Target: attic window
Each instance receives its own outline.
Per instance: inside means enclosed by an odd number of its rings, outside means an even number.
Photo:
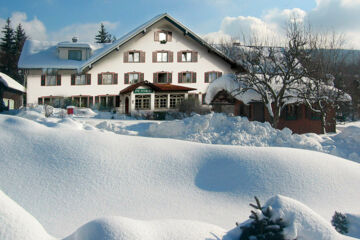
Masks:
[[[163,32],[160,32],[159,35],[159,41],[162,43],[166,43],[167,39],[167,34]]]
[[[74,60],[81,61],[82,59],[82,54],[81,50],[68,50],[68,59],[70,60]]]
[[[167,31],[161,30],[163,31],[158,31],[154,33],[154,41],[158,41],[163,44],[167,42],[171,42],[172,40],[172,32],[168,31]]]

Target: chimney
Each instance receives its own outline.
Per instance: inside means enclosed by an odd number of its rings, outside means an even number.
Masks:
[[[78,41],[78,38],[74,36],[72,39],[72,42],[75,43]]]

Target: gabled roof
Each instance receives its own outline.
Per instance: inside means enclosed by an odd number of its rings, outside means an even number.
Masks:
[[[34,68],[39,69],[46,68],[69,69],[75,69],[81,72],[85,70],[98,61],[113,51],[120,48],[124,44],[132,39],[139,34],[147,31],[147,29],[161,20],[164,19],[168,21],[187,35],[212,52],[233,66],[238,66],[238,64],[219,50],[209,44],[199,36],[172,17],[169,14],[165,13],[156,16],[118,39],[114,42],[110,44],[106,44],[95,46],[91,45],[93,52],[92,56],[87,61],[79,61],[59,59],[57,58],[56,51],[57,43],[41,42],[30,40],[26,41],[18,63],[19,68]]]
[[[25,92],[25,87],[19,83],[18,82],[7,75],[1,72],[0,73],[0,83],[2,83],[5,87],[22,92]]]
[[[161,20],[165,19],[181,30],[187,35],[202,45],[206,47],[210,51],[216,54],[232,65],[236,65],[235,61],[230,58],[220,51],[209,44],[199,36],[172,17],[168,13],[164,13],[155,17],[143,24],[133,30],[116,41],[111,45],[104,49],[96,55],[92,57],[79,68],[82,72],[84,69],[100,59],[127,42],[137,35],[146,31],[150,27]]]
[[[169,84],[161,84],[151,83],[147,81],[142,81],[131,85],[124,89],[120,91],[120,94],[125,94],[133,91],[139,87],[142,86],[147,86],[153,90],[157,92],[184,92],[189,91],[196,90],[195,88],[191,88],[177,85]]]

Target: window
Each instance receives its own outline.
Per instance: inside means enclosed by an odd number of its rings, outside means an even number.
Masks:
[[[158,109],[163,108],[167,108],[167,95],[155,95],[155,108]]]
[[[130,84],[128,83],[132,84],[137,83],[141,81],[144,81],[144,73],[136,72],[128,72],[130,73],[125,73],[124,76],[124,84]]]
[[[118,74],[116,73],[106,72],[108,73],[104,73],[98,74],[98,85],[104,85],[117,84],[118,78]]]
[[[168,31],[157,31],[155,32],[154,33],[154,41],[157,41],[163,44],[165,44],[167,42],[171,42],[172,40],[172,32]]]
[[[150,103],[151,95],[136,95],[135,98],[135,109],[138,110],[150,110]]]
[[[82,59],[82,51],[80,50],[68,50],[68,59],[70,60],[74,60],[81,61]]]
[[[124,63],[137,63],[141,62],[141,63],[145,62],[145,52],[138,50],[132,50],[134,51],[130,51],[124,52]]]
[[[131,62],[139,62],[140,60],[140,53],[138,52],[129,52],[128,61]]]
[[[185,97],[184,94],[171,94],[170,97],[170,108],[175,108],[183,101]]]
[[[182,62],[191,62],[191,58],[192,60],[191,56],[191,52],[182,52],[181,57],[182,55]]]
[[[71,77],[71,85],[91,85],[91,74],[79,74],[81,75],[72,74]]]
[[[129,73],[129,80],[131,84],[139,82],[139,74],[137,73]]]
[[[41,75],[41,86],[57,86],[61,85],[61,75],[57,75],[51,74],[53,75]]]
[[[156,83],[171,83],[172,81],[172,73],[168,72],[158,72],[153,74],[153,82]]]
[[[157,52],[157,62],[168,62],[168,52]]]
[[[162,51],[156,51],[152,53],[152,59],[154,63],[157,62],[173,62],[173,52],[165,50],[160,50]]]
[[[211,71],[209,72],[205,72],[205,83],[210,83],[217,79],[218,78],[222,76],[222,73],[217,71]]]
[[[166,83],[167,81],[167,73],[159,73],[158,76],[158,83]]]
[[[46,78],[46,86],[56,86],[56,75],[47,75]]]
[[[178,63],[179,62],[197,62],[198,60],[198,52],[189,50],[185,50],[183,51],[179,51],[177,54]]]
[[[190,72],[186,71],[188,72],[180,72],[178,78],[178,82],[181,83],[195,83],[196,81],[196,73],[194,72]]]
[[[300,110],[298,106],[296,105],[289,105],[285,106],[285,119],[288,120],[296,120],[298,119],[299,111]]]

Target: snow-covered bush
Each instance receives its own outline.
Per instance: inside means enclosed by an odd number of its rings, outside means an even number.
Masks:
[[[345,215],[339,212],[335,211],[335,214],[333,215],[331,223],[339,233],[344,234],[348,233],[348,223],[347,219]]]
[[[250,222],[239,227],[242,229],[242,233],[239,240],[281,240],[285,239],[283,234],[283,230],[285,226],[283,219],[279,218],[273,218],[272,210],[271,206],[266,207],[262,207],[257,197],[255,197],[256,205],[250,204],[255,210],[251,210],[251,215],[248,217],[251,219]]]

